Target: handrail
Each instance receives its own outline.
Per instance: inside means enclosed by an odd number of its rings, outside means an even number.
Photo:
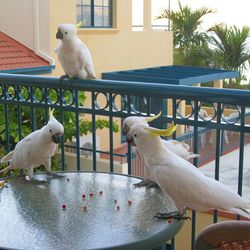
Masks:
[[[90,91],[107,92],[128,94],[150,96],[162,96],[166,95],[170,98],[203,101],[224,103],[238,105],[249,105],[250,95],[250,90],[221,89],[205,87],[183,86],[179,86],[167,84],[135,82],[109,80],[85,80],[77,79],[74,81],[70,81],[66,79],[59,83],[57,77],[39,76],[32,76],[16,74],[0,74],[0,84],[15,85],[18,81],[18,84],[24,86],[43,87],[71,89]]]
[[[128,81],[106,80],[85,80],[77,79],[73,81],[66,79],[58,83],[58,77],[14,74],[1,73],[0,78],[0,102],[4,119],[4,133],[6,140],[5,144],[6,151],[11,151],[11,144],[9,134],[9,112],[13,111],[12,107],[16,105],[18,129],[18,136],[22,139],[22,110],[24,106],[30,107],[31,128],[35,130],[36,115],[34,111],[39,107],[46,110],[50,107],[58,109],[60,122],[65,124],[64,113],[69,112],[74,112],[76,146],[66,145],[61,140],[61,161],[62,171],[66,168],[67,164],[65,160],[65,148],[76,148],[75,157],[77,170],[81,170],[81,150],[92,151],[92,171],[98,171],[97,153],[110,155],[109,159],[110,165],[110,172],[114,172],[114,163],[117,159],[122,161],[126,157],[128,174],[141,175],[140,170],[137,165],[143,164],[133,153],[132,149],[129,145],[122,153],[115,153],[114,138],[112,127],[114,118],[121,122],[123,118],[129,115],[149,115],[163,110],[159,123],[152,125],[166,127],[168,123],[174,122],[181,126],[193,126],[193,131],[183,135],[174,135],[173,139],[182,140],[193,139],[186,143],[191,144],[190,150],[194,153],[215,159],[215,177],[219,180],[220,168],[220,157],[226,147],[224,141],[225,131],[235,131],[231,136],[230,147],[236,140],[239,151],[239,160],[234,163],[239,168],[238,179],[234,181],[238,186],[238,193],[242,195],[245,144],[249,144],[250,138],[249,111],[250,90],[223,89],[177,85],[170,85],[168,81],[161,83],[151,83]],[[92,121],[92,135],[93,149],[87,149],[80,146],[80,133],[79,120],[87,113]],[[109,121],[108,140],[106,134],[102,137],[109,143],[109,149],[97,149],[96,121],[99,115],[103,115]],[[213,133],[213,149],[204,153],[200,147],[201,143],[200,134],[208,131]],[[205,107],[207,103],[212,104],[214,116],[209,120],[201,119],[199,109]],[[188,117],[179,110],[180,100],[191,102],[190,108],[192,109]],[[79,103],[78,96],[80,91],[92,92],[88,96],[90,102],[86,104]],[[193,218],[192,243],[195,238],[195,215],[193,212]],[[70,90],[72,101],[66,102],[66,90]],[[58,99],[55,103],[51,101],[50,94],[57,94]],[[200,167],[199,159],[194,158],[194,166]],[[225,118],[235,110],[237,111],[234,117]],[[214,221],[217,221],[217,213],[214,213]],[[103,94],[103,98],[98,98],[99,93]],[[100,101],[100,106],[97,99],[106,99]],[[22,92],[27,93],[27,99]],[[40,89],[36,95],[36,88]],[[43,95],[40,102],[39,95]],[[132,171],[139,169],[138,173]]]

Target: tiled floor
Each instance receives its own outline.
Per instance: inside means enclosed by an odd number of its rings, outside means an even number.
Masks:
[[[236,192],[238,191],[238,182],[239,160],[239,150],[235,150],[221,157],[220,158],[220,171],[219,178],[221,182],[229,186]],[[250,206],[250,144],[246,144],[244,149],[243,178],[243,186],[242,195],[244,198],[249,204]],[[215,168],[215,161],[213,161],[201,167],[201,170],[208,176],[214,178]]]

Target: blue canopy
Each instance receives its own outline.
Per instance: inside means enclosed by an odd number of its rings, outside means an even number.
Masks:
[[[199,83],[210,82],[210,81],[219,80],[239,77],[239,71],[234,71],[224,70],[212,68],[207,68],[188,66],[177,66],[169,66],[153,67],[141,69],[130,70],[118,71],[102,73],[102,78],[105,79],[127,81],[145,82],[158,83],[168,84],[183,85],[191,85]]]

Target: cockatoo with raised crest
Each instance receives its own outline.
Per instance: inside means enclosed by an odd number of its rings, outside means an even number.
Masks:
[[[161,130],[141,124],[134,124],[126,136],[127,142],[135,144],[141,153],[152,178],[160,187],[162,191],[169,195],[173,199],[178,210],[177,213],[164,214],[157,214],[158,218],[184,218],[183,215],[186,208],[193,209],[197,211],[206,211],[210,209],[222,209],[230,211],[242,216],[250,219],[250,205],[241,197],[227,186],[216,180],[205,176],[201,170],[186,160],[170,151],[164,144],[160,136],[170,132],[171,128],[167,130]]]
[[[0,163],[8,162],[10,164],[6,168],[0,171],[0,173],[4,172],[11,169],[27,169],[29,179],[32,179],[33,173],[33,169],[40,166],[40,165],[44,165],[48,173],[51,171],[51,157],[56,153],[57,145],[60,141],[60,137],[64,134],[64,126],[56,120],[53,115],[53,109],[52,112],[49,108],[49,114],[50,118],[47,124],[42,128],[31,133],[17,143],[14,150],[10,152],[0,160]]]
[[[164,144],[168,149],[169,150],[183,158],[187,160],[200,156],[189,151],[190,148],[188,144],[174,140],[163,140],[162,138],[162,140]],[[122,127],[122,131],[123,135],[125,135],[129,132],[130,128],[132,125],[137,123],[141,124],[148,125],[148,123],[153,121],[160,117],[161,115],[161,111],[160,113],[152,117],[136,116],[130,116],[124,119]],[[134,187],[150,186],[154,186],[154,183],[147,179],[148,180],[143,180],[142,182],[135,184],[134,183]],[[141,158],[143,158],[138,149],[135,147],[136,154]],[[149,168],[145,167],[146,171]]]
[[[58,26],[58,30],[56,34],[56,38],[62,42],[56,47],[55,51],[58,55],[58,59],[66,75],[61,76],[60,79],[61,80],[64,78],[68,78],[72,79],[76,78],[87,79],[95,79],[97,78],[95,74],[92,58],[91,54],[88,48],[77,36],[77,30],[75,25],[71,24],[61,24]]]

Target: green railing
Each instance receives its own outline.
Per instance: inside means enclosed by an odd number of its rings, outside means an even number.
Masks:
[[[243,189],[244,151],[246,139],[250,132],[250,128],[247,114],[249,110],[250,91],[216,89],[212,88],[182,86],[137,82],[132,82],[105,80],[94,81],[84,80],[76,80],[72,83],[64,79],[59,85],[57,77],[47,77],[4,74],[0,74],[0,110],[1,118],[0,129],[1,155],[5,154],[13,148],[16,141],[20,140],[25,133],[23,126],[29,120],[30,129],[35,130],[44,124],[37,119],[37,109],[44,115],[44,122],[48,121],[48,107],[54,108],[57,113],[56,118],[65,126],[65,118],[68,113],[74,114],[72,124],[74,124],[75,148],[76,165],[75,170],[81,170],[81,153],[83,149],[80,140],[81,133],[80,120],[86,119],[91,121],[91,125],[88,129],[92,132],[92,148],[84,149],[92,151],[92,171],[98,171],[99,155],[107,153],[106,159],[109,163],[109,171],[114,173],[117,160],[126,158],[128,175],[132,173],[132,150],[130,146],[125,146],[125,152],[117,153],[115,139],[120,139],[120,135],[114,131],[114,125],[122,123],[122,119],[132,114],[145,115],[163,111],[161,118],[153,125],[165,127],[173,121],[181,127],[187,126],[192,127],[192,132],[189,136],[192,140],[192,149],[195,154],[203,153],[200,141],[200,130],[204,129],[213,133],[213,146],[211,154],[215,160],[215,167],[214,176],[218,181],[220,174],[220,158],[223,146],[224,130],[237,135],[239,155],[235,162],[238,166],[238,174],[237,183],[239,195],[244,195]],[[97,149],[97,139],[99,132],[96,121],[100,118],[107,120],[107,126],[102,130],[107,132],[100,140],[106,141],[106,147]],[[60,145],[60,166],[62,170],[66,170],[67,166],[65,162],[66,148],[71,146],[62,138]],[[180,105],[184,102],[192,104],[190,114],[183,114],[180,109]],[[195,237],[195,212],[192,214],[192,247]],[[200,109],[211,109],[209,118],[204,119],[200,114]],[[15,112],[15,119],[10,121],[10,112]],[[194,165],[199,166],[198,159],[194,159]],[[217,221],[217,213],[215,212],[213,221]],[[234,119],[228,118],[230,114],[234,114]],[[86,98],[83,102],[81,98],[83,94]],[[172,240],[172,250],[174,247],[174,240]]]

